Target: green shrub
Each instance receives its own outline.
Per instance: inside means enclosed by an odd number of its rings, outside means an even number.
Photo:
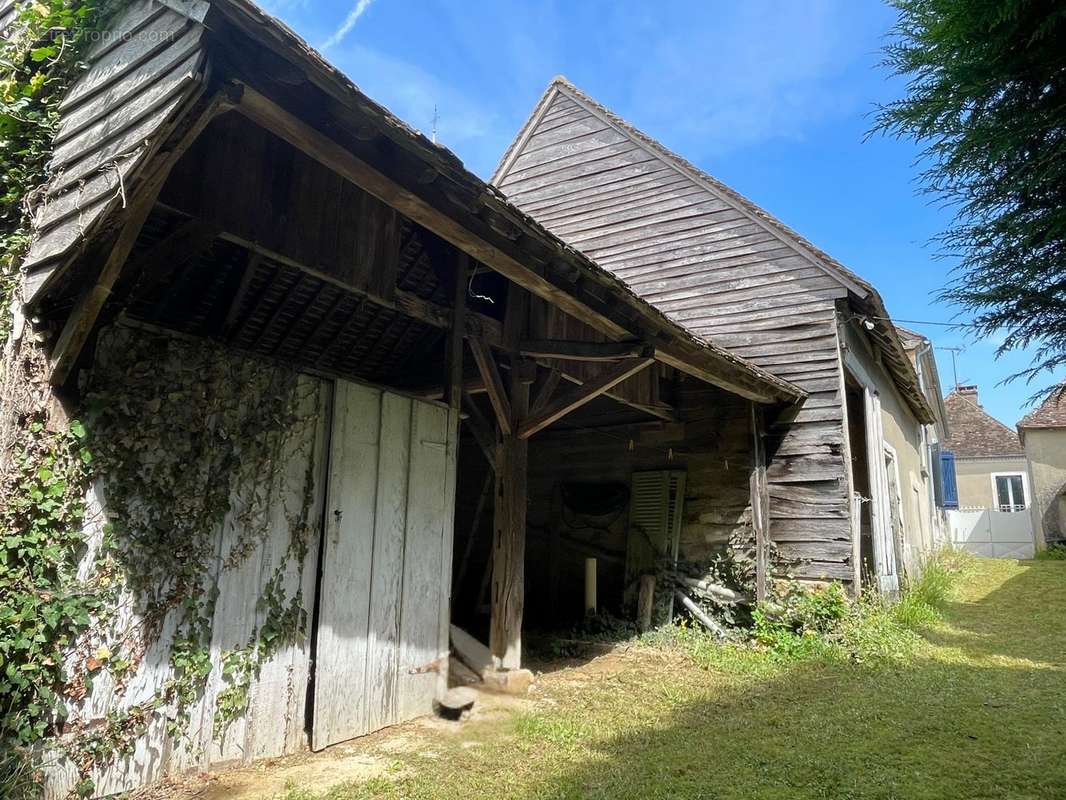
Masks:
[[[792,658],[803,658],[830,655],[833,649],[832,635],[850,612],[850,606],[847,596],[839,583],[833,583],[823,588],[813,589],[799,588],[788,595],[783,604],[765,603],[754,609],[752,635],[756,642],[777,654]]]
[[[779,604],[763,604],[754,611],[751,636],[754,641],[775,655],[786,659],[829,658],[849,658],[857,660],[891,657],[908,652],[920,641],[917,631],[939,621],[958,576],[969,565],[970,557],[959,551],[944,549],[928,559],[918,577],[906,583],[897,602],[888,602],[879,593],[867,593],[857,602],[851,602],[838,582],[819,589],[796,588]]]
[[[1045,550],[1037,552],[1035,556],[1035,560],[1048,561],[1066,561],[1066,544],[1059,544],[1049,545]]]

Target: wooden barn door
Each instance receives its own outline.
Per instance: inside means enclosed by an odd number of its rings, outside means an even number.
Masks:
[[[445,651],[450,582],[457,423],[443,407],[338,380],[335,394],[316,654],[312,746],[316,750],[431,711],[438,678],[436,660]]]

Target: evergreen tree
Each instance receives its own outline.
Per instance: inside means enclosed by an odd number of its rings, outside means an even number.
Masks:
[[[978,335],[1007,334],[996,355],[1035,344],[1035,357],[1027,369],[1011,377],[1032,379],[1066,365],[1066,2],[1062,0],[888,0],[900,14],[886,50],[886,65],[908,80],[906,97],[880,109],[875,130],[917,140],[924,148],[923,188],[951,206],[957,215],[941,239],[945,252],[960,257],[960,264],[941,296],[973,314]]]

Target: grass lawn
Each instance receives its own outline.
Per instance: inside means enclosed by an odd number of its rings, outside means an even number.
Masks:
[[[1066,798],[1066,561],[1023,562],[980,560],[971,565],[955,590],[942,619],[901,643],[895,656],[852,659],[817,657],[790,661],[765,653],[719,647],[690,635],[681,646],[644,645],[581,667],[541,676],[533,704],[517,714],[465,724],[462,735],[437,734],[429,747],[398,755],[389,776],[338,786],[325,795],[311,795],[293,787],[285,800],[319,797],[342,800],[372,797],[469,798]]]

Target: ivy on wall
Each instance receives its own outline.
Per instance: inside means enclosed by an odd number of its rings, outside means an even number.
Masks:
[[[74,414],[52,394],[43,339],[28,326],[12,324],[19,301],[19,265],[32,236],[32,216],[44,182],[62,96],[82,70],[84,50],[123,0],[31,0],[18,4],[15,21],[0,42],[0,408],[0,797],[36,797],[40,776],[31,756],[45,752],[67,759],[79,774],[75,794],[93,795],[92,771],[134,751],[138,738],[163,719],[174,740],[185,738],[190,709],[200,702],[214,666],[210,649],[217,584],[257,552],[271,526],[279,524],[274,498],[285,494],[284,454],[291,458],[292,437],[317,422],[318,405],[309,402],[294,371],[237,356],[212,343],[123,328],[121,346],[100,345],[111,357],[98,363]],[[303,596],[286,592],[293,567],[301,574],[318,521],[311,514],[316,488],[309,468],[297,508],[283,509],[290,540],[282,564],[269,574],[258,601],[260,623],[241,646],[220,655],[221,687],[212,711],[216,738],[245,711],[258,670],[281,648],[307,634]],[[127,699],[125,693],[153,648],[165,654],[165,672],[150,696]],[[104,720],[88,720],[89,700],[102,690],[111,693]],[[223,539],[232,543],[224,554],[218,551]],[[237,536],[221,537],[225,525]]]
[[[318,426],[317,381],[302,381],[294,370],[237,355],[216,344],[120,326],[103,333],[86,399],[85,420],[93,438],[97,487],[107,519],[88,554],[96,570],[102,565],[114,592],[94,613],[92,631],[82,642],[84,672],[90,679],[107,671],[114,700],[106,725],[82,729],[83,719],[70,726],[65,749],[89,788],[89,771],[127,753],[154,720],[165,718],[168,735],[179,743],[186,737],[190,711],[201,699],[213,667],[211,645],[218,588],[251,557],[259,553],[281,518],[289,536],[286,551],[255,599],[262,621],[242,647],[220,654],[221,686],[212,709],[214,737],[221,739],[230,723],[246,712],[251,686],[261,666],[283,647],[305,637],[307,622],[301,592],[286,593],[285,576],[291,567],[301,575],[318,520],[312,517],[317,490],[314,478],[315,452],[293,452]],[[154,672],[154,694],[131,705],[121,702],[125,681],[138,671],[151,647],[169,651],[167,670]],[[309,465],[293,486],[288,462],[295,458]],[[291,496],[298,499],[293,508],[277,506]]]
[[[0,342],[10,333],[10,306],[19,285],[19,265],[32,236],[31,218],[41,187],[47,178],[46,167],[59,118],[58,106],[67,89],[84,68],[82,57],[94,34],[123,3],[118,0],[33,0],[18,3],[15,18],[0,42],[0,238],[0,307],[4,316],[0,328]]]
[[[35,777],[18,750],[51,732],[61,718],[67,686],[66,661],[100,604],[99,594],[77,574],[84,548],[81,535],[84,497],[94,468],[84,425],[68,419],[52,400],[46,379],[47,363],[39,343],[29,332],[12,342],[13,311],[19,299],[19,265],[32,236],[31,218],[44,181],[62,95],[82,69],[83,50],[117,4],[116,0],[39,0],[17,3],[12,21],[0,39],[0,343],[5,347],[0,373],[0,795],[14,798],[33,794]]]

